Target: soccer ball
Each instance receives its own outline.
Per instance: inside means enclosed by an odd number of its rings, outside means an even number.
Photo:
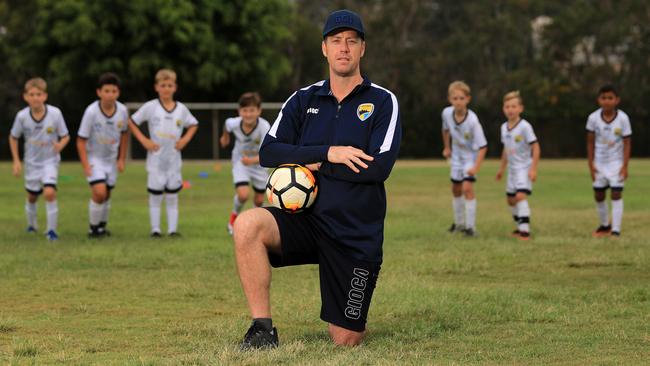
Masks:
[[[266,195],[269,203],[273,206],[291,213],[296,213],[304,210],[312,205],[316,198],[318,190],[315,178],[311,171],[306,167],[296,164],[286,164],[276,168],[270,175],[266,187]]]

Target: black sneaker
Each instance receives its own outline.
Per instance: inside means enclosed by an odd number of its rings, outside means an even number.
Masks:
[[[111,232],[106,228],[107,224],[107,222],[100,222],[99,225],[99,229],[103,234],[103,235],[107,236],[111,236]]]
[[[464,229],[463,232],[466,237],[475,237],[479,235],[475,232],[475,230],[471,228],[466,228],[468,229]]]
[[[174,238],[180,238],[182,235],[180,233],[176,232],[172,232],[168,234],[169,237]]]
[[[279,341],[277,331],[275,327],[270,331],[264,329],[261,325],[254,321],[251,326],[248,330],[240,346],[240,350],[245,350],[267,348],[275,348],[279,346]]]
[[[618,231],[611,231],[610,235],[611,237],[615,237],[617,238],[621,236],[621,233]]]
[[[521,231],[519,233],[519,239],[522,240],[526,241],[530,240],[531,236],[529,232]]]
[[[511,234],[512,237],[519,237],[520,235],[520,231],[517,229],[515,229]]]
[[[90,225],[90,227],[88,233],[88,237],[91,238],[100,238],[106,235],[105,231],[100,227],[98,226]]]
[[[448,232],[452,233],[459,232],[464,232],[465,229],[464,226],[460,225],[457,226],[454,222],[448,230]]]
[[[162,236],[160,232],[156,231],[155,231],[150,234],[151,239],[152,238],[161,238]]]
[[[609,235],[611,231],[611,225],[606,225],[608,226],[602,225],[598,227],[592,234],[593,237],[601,237]]]

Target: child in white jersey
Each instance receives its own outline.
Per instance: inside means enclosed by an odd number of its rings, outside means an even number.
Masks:
[[[444,146],[443,155],[447,159],[451,158],[451,176],[453,200],[454,222],[449,230],[451,232],[462,232],[469,236],[476,235],[475,227],[476,211],[476,199],[473,187],[478,172],[487,150],[487,144],[483,130],[479,120],[475,113],[467,108],[471,98],[469,85],[461,81],[453,81],[448,88],[448,99],[451,105],[442,111],[442,137]]]
[[[238,117],[226,119],[220,143],[224,148],[230,144],[230,134],[234,134],[235,142],[232,153],[232,171],[235,190],[233,208],[227,226],[228,233],[232,234],[233,225],[235,220],[249,196],[249,181],[255,193],[253,201],[256,207],[261,207],[264,201],[264,195],[268,173],[266,169],[259,165],[259,150],[264,137],[270,128],[269,122],[260,117],[261,111],[261,99],[258,93],[249,92],[242,95],[239,99]]]
[[[628,166],[631,150],[631,139],[632,131],[628,116],[621,110],[617,109],[620,99],[617,90],[611,85],[606,85],[600,88],[597,100],[600,108],[589,115],[586,127],[587,133],[587,142],[588,160],[600,222],[600,226],[593,232],[593,236],[598,237],[610,235],[614,237],[620,236],[623,212],[623,203],[622,194],[624,182],[628,175]],[[607,188],[611,188],[612,221],[610,226],[606,196]]]
[[[155,77],[155,89],[158,94],[159,98],[147,102],[130,117],[129,126],[132,133],[147,151],[147,163],[150,220],[151,226],[151,236],[155,238],[161,237],[160,214],[164,194],[166,202],[168,233],[171,237],[180,236],[177,229],[178,223],[178,193],[183,187],[181,172],[182,163],[181,152],[197,131],[198,122],[185,105],[173,99],[177,88],[175,71],[163,69],[158,71]],[[144,135],[138,127],[144,122],[148,123],[149,139]]]
[[[513,218],[517,224],[517,228],[512,234],[523,240],[530,240],[530,210],[527,198],[532,192],[532,184],[537,178],[537,167],[540,156],[540,147],[531,124],[520,117],[524,109],[523,101],[518,91],[514,91],[506,94],[503,99],[503,111],[508,120],[501,127],[501,141],[504,145],[500,167],[495,178],[500,181],[507,164],[508,168],[508,175],[506,191],[507,199]]]
[[[110,207],[111,190],[115,187],[118,172],[124,171],[128,139],[128,110],[123,104],[117,101],[120,94],[120,81],[118,76],[113,73],[104,73],[99,78],[96,93],[99,99],[88,106],[83,115],[77,138],[77,147],[86,178],[91,188],[91,198],[89,202],[89,237],[100,237],[111,234],[106,229]]]
[[[58,167],[60,160],[60,153],[69,141],[69,135],[61,111],[57,108],[45,103],[48,96],[46,82],[41,78],[34,78],[26,81],[23,97],[28,106],[17,113],[10,134],[9,142],[13,161],[13,174],[18,177],[22,169],[19,153],[18,144],[19,137],[24,137],[24,174],[27,199],[25,207],[28,223],[27,232],[37,232],[37,196],[43,193],[46,201],[47,228],[46,235],[50,241],[58,240],[57,228],[58,218],[58,204],[56,198],[56,187],[58,176]]]

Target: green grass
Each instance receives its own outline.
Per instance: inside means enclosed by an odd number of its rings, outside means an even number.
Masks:
[[[645,364],[650,358],[650,200],[650,161],[636,159],[630,164],[631,177],[625,189],[625,214],[621,239],[591,239],[597,220],[585,161],[559,160],[541,162],[538,182],[530,199],[534,239],[523,243],[507,236],[514,226],[505,202],[504,183],[493,181],[497,161],[487,161],[477,184],[479,238],[468,239],[445,233],[452,217],[447,166],[442,162],[398,162],[387,185],[389,200],[384,261],[369,316],[369,332],[365,345],[352,349],[334,347],[328,339],[325,324],[319,320],[320,301],[316,266],[305,266],[273,270],[272,307],[282,346],[274,351],[239,353],[237,345],[250,323],[236,271],[231,240],[225,230],[233,193],[228,163],[217,173],[210,162],[186,162],[183,173],[193,186],[181,194],[180,240],[150,240],[144,168],[142,163],[129,164],[114,193],[110,223],[113,237],[95,242],[86,238],[89,191],[78,164],[62,164],[59,188],[60,242],[50,245],[42,235],[25,234],[23,180],[12,178],[7,162],[0,166],[0,364],[233,365],[290,364],[312,365],[475,364]],[[44,206],[39,202],[39,225],[44,228]],[[209,178],[199,178],[199,171],[209,171]]]

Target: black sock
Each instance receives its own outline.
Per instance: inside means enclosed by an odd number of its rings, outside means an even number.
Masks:
[[[273,329],[272,320],[271,318],[255,318],[254,317],[253,322],[258,324],[259,325],[264,329],[267,331],[271,331]]]

